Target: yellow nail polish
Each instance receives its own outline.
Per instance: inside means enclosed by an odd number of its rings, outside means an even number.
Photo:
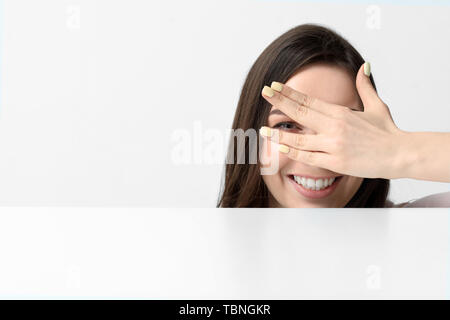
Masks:
[[[289,153],[289,147],[285,145],[280,144],[279,147],[279,151],[283,153]]]
[[[283,84],[279,82],[273,81],[271,85],[271,88],[276,91],[281,92],[283,87]]]
[[[264,87],[262,91],[262,92],[265,96],[272,97],[274,95],[274,91],[269,87],[268,86],[264,86]]]
[[[268,127],[265,126],[261,127],[259,132],[260,132],[261,135],[267,137],[271,137],[273,135],[273,131]]]
[[[364,65],[364,74],[369,77],[371,73],[371,66],[369,62],[365,62]]]

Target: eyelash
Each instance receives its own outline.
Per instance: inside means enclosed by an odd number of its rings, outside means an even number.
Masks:
[[[281,128],[284,129],[289,130],[296,129],[296,128],[300,130],[303,130],[300,127],[299,128],[295,122],[281,122],[277,124],[273,127],[276,128],[280,128],[282,124],[283,125],[287,124],[289,125],[293,125],[296,127],[292,128]]]

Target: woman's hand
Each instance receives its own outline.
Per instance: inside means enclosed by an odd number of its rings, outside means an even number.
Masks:
[[[401,130],[395,125],[388,107],[378,96],[370,81],[370,64],[362,65],[357,75],[356,82],[357,89],[364,106],[364,111],[355,111],[345,106],[325,102],[313,97],[308,96],[278,82],[273,82],[271,88],[265,86],[262,92],[264,98],[273,105],[295,121],[304,126],[313,129],[317,134],[299,134],[265,127],[260,132],[281,145],[279,150],[291,158],[313,166],[324,168],[342,174],[361,177],[390,179],[403,177],[407,174],[401,169],[415,159],[414,153],[407,154],[412,148],[403,148],[402,146],[408,145],[409,133]]]

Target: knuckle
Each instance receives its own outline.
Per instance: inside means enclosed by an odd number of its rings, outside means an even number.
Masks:
[[[310,107],[311,107],[315,104],[316,98],[307,96],[307,103],[306,105]]]
[[[302,95],[299,102],[301,102],[299,103],[305,106],[311,106],[311,104],[313,101],[315,99],[305,94],[302,94]]]
[[[280,94],[276,94],[276,98],[279,102],[281,104],[286,102],[287,98],[284,96]]]
[[[339,107],[335,112],[335,117],[338,119],[343,119],[347,117],[349,113],[350,109],[347,107]]]
[[[343,107],[339,110],[341,110],[341,114],[344,115],[348,115],[350,113],[351,109],[347,107]]]
[[[346,130],[346,125],[344,121],[342,120],[337,120],[334,125],[335,131],[337,135],[344,135]]]
[[[306,152],[305,158],[307,163],[312,164],[314,164],[316,157],[315,158],[315,153],[313,152]]]
[[[299,104],[296,108],[296,115],[301,118],[301,117],[305,117],[308,113],[308,108],[304,106],[300,105]]]
[[[299,152],[297,150],[290,148],[289,153],[291,158],[297,160],[299,160],[300,156],[299,157]]]
[[[295,137],[295,138],[294,142],[297,147],[304,147],[306,142],[306,137],[304,135],[300,134],[296,134]]]
[[[347,114],[351,112],[351,109],[348,107],[345,106],[341,108],[341,109],[343,113],[343,114]]]
[[[341,137],[335,137],[333,142],[334,150],[339,151],[341,151],[342,150],[344,145],[343,140]]]

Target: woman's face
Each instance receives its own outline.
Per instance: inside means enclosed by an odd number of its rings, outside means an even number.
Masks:
[[[291,159],[282,153],[278,153],[279,163],[279,171],[272,175],[262,175],[263,179],[271,194],[271,206],[280,207],[330,207],[337,208],[344,207],[358,190],[364,178],[343,175],[323,168],[311,166]],[[286,82],[287,85],[298,91],[325,101],[348,107],[355,110],[361,110],[361,102],[356,90],[355,81],[352,77],[344,68],[330,64],[316,63],[304,67]],[[297,133],[316,134],[314,131],[295,122],[281,112],[274,112],[268,116],[267,126],[281,130]],[[305,183],[311,187],[320,178],[332,178],[339,177],[327,188],[319,191],[307,189],[295,180]],[[271,150],[277,150],[276,146],[266,139],[263,148],[264,155],[272,160]],[[277,109],[276,105],[272,107],[271,111]],[[308,182],[308,178],[316,178]]]

